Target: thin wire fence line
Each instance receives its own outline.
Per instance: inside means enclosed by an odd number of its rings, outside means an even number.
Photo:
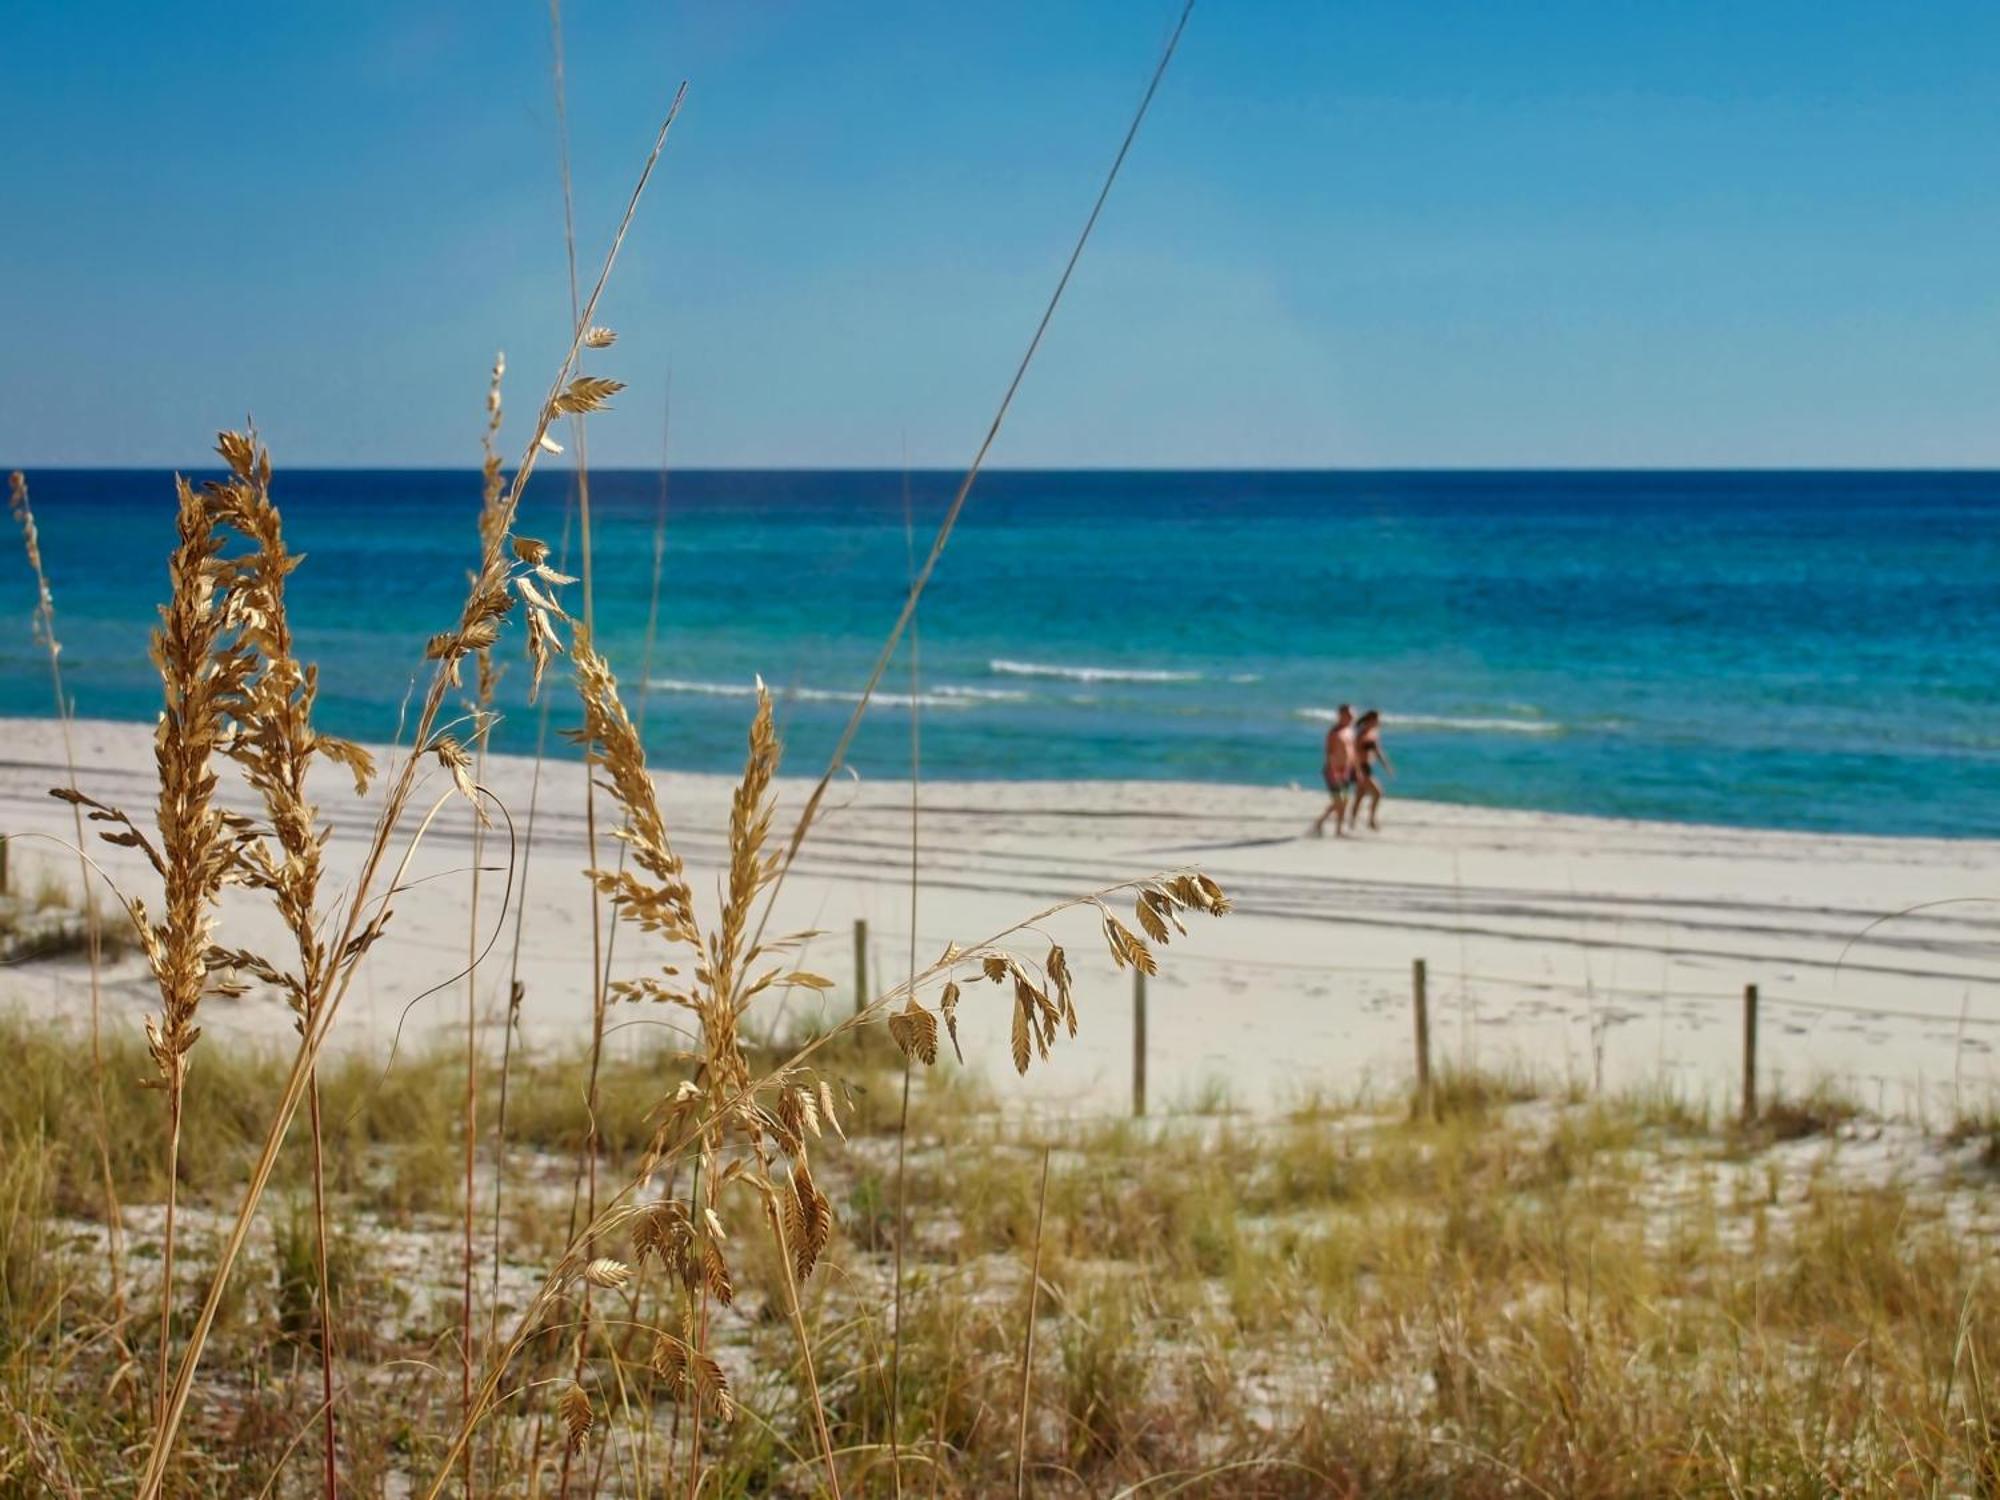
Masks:
[[[1311,974],[1355,975],[1406,978],[1410,972],[1409,962],[1386,964],[1327,963],[1309,960],[1286,960],[1252,955],[1216,954],[1192,950],[1175,953],[1175,964],[1264,969]],[[1656,997],[1663,993],[1657,986],[1570,983],[1538,977],[1468,974],[1463,979],[1524,989],[1585,990],[1608,996]],[[2000,970],[1990,976],[1953,974],[1911,976],[1917,982],[1975,985],[1988,984],[2000,985]],[[1740,991],[1667,991],[1674,998],[1740,1000]],[[1814,962],[1792,958],[1773,958],[1772,963]],[[1765,978],[1754,981],[1764,985],[1780,982]],[[889,929],[884,930],[885,937],[900,935]],[[1440,965],[1435,972],[1441,975],[1447,971]]]
[[[1869,1019],[1894,1019],[1934,1024],[2000,1027],[2000,1018],[1918,1011],[1894,1007],[1778,996],[1760,990],[1760,1004],[1797,1010],[1854,1015]],[[1688,1000],[1719,1004],[1740,1004],[1743,992],[1688,991],[1657,988],[1616,988],[1544,981],[1526,981],[1486,975],[1463,975],[1461,985],[1476,983],[1529,989],[1580,996],[1622,996],[1670,1001]],[[1464,994],[1462,990],[1445,994]]]
[[[1457,980],[1458,990],[1441,989],[1440,998],[1460,996],[1474,985],[1590,997],[1699,1001],[1735,1004],[1742,1000],[1742,990],[1688,990],[1655,986],[1624,986],[1478,973],[1453,974],[1441,967],[1434,972],[1434,979]],[[1759,981],[1761,1003],[1799,1009],[1935,1023],[2000,1026],[2000,1017],[1961,1016],[1874,1005],[1790,997],[1764,992],[1767,981]],[[1376,976],[1408,981],[1410,965],[1346,965],[1188,953],[1175,955],[1177,964],[1190,959],[1233,967],[1272,968],[1311,974]],[[2000,975],[1991,980],[1959,979],[1944,982],[2000,985]],[[1172,980],[1162,987],[1173,988]]]
[[[1741,1003],[1742,992],[1599,985],[1484,974],[1453,975],[1443,970],[1433,971],[1434,998],[1440,1002],[1463,1000],[1474,985],[1575,997],[1579,999],[1620,997],[1668,1002],[1691,1001],[1720,1005]],[[1759,988],[1761,1005],[1829,1014],[1844,1014],[1870,1020],[1893,1020],[1952,1027],[2000,1028],[2000,1016],[1920,1011],[1898,1007],[1783,996]],[[1392,976],[1407,983],[1410,966],[1310,965],[1293,965],[1302,972],[1347,975]],[[47,977],[55,987],[74,987],[83,982],[76,976],[51,972]],[[1481,1024],[1487,1029],[1507,1027],[1510,1018],[1485,1019]],[[1173,989],[1187,986],[1162,984],[1163,998],[1171,999]],[[1249,960],[1267,966],[1273,961]]]
[[[1298,1079],[1299,1098],[1266,1110],[1237,1103],[1229,1096],[1227,1079],[1210,1072],[1183,1076],[1182,1087],[1197,1101],[1219,1083],[1221,1104],[1167,1101],[1139,1119],[1128,1108],[1070,1109],[1032,1093],[981,1107],[959,1106],[964,1118],[1014,1130],[1053,1132],[1067,1126],[1136,1126],[1144,1131],[1166,1121],[1183,1126],[1206,1120],[1233,1128],[1277,1128],[1304,1118],[1328,1115],[1328,1107],[1316,1087],[1331,1087],[1334,1113],[1385,1116],[1406,1106],[1397,1083],[1387,1083],[1371,1069],[1344,1089],[1336,1083]],[[1990,1076],[1958,1079],[1901,1070],[1797,1069],[1801,1089],[1787,1089],[1784,1067],[1773,1067],[1768,1097],[1772,1102],[1807,1097],[1821,1084],[1844,1085],[1858,1103],[1866,1093],[1863,1082],[1875,1084],[1876,1106],[1869,1119],[1926,1121],[1933,1107],[1954,1120],[2000,1107],[2000,1080]],[[1696,1058],[1662,1059],[1649,1082],[1643,1078],[1607,1092],[1613,1097],[1652,1086],[1671,1089],[1675,1096],[1727,1101],[1734,1087],[1726,1069]],[[1782,1001],[1759,995],[1762,1004],[1954,1027],[2000,1026],[2000,1019],[1842,1005],[1836,1002]],[[1607,1090],[1585,1086],[1573,1069],[1552,1071],[1544,1082],[1550,1090],[1577,1089],[1580,1099],[1597,1098]],[[1091,1086],[1090,1092],[1116,1091],[1121,1085],[1115,1070]],[[49,974],[56,990],[82,983],[75,975]],[[1890,1110],[1886,1095],[1893,1088],[1901,1102],[1897,1111]],[[647,1024],[651,1017],[636,1017],[611,1029]],[[546,1038],[524,1042],[532,1053],[549,1044]],[[1507,1023],[1488,1021],[1482,1029],[1504,1032]],[[1692,1094],[1676,1075],[1695,1075]],[[1433,993],[1433,1005],[1463,995]],[[1694,997],[1741,1001],[1741,995]],[[1586,993],[1580,984],[1569,991],[1580,996]],[[254,1045],[269,1039],[250,1037]]]

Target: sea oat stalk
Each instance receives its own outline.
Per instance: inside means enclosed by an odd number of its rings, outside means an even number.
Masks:
[[[521,845],[519,891],[514,900],[510,959],[506,985],[506,1003],[494,1130],[494,1183],[491,1236],[488,1342],[496,1340],[503,1219],[508,1163],[507,1130],[510,1081],[514,1062],[516,1034],[527,990],[519,975],[527,908],[529,877],[532,872],[540,793],[554,698],[550,696],[540,702],[526,822]],[[558,570],[565,567],[573,513],[573,496],[565,505],[561,535],[556,553]]]
[[[712,1105],[749,1087],[750,1075],[739,1037],[740,1010],[748,996],[775,985],[825,986],[819,977],[773,969],[746,983],[746,973],[764,954],[746,943],[751,906],[776,869],[766,848],[773,812],[769,794],[779,757],[770,697],[760,681],[744,773],[731,802],[729,867],[719,922],[704,939],[680,860],[672,849],[636,729],[619,696],[614,675],[582,631],[573,648],[585,722],[577,736],[626,816],[617,835],[637,869],[592,870],[593,882],[619,915],[687,950],[693,972],[685,982],[677,965],[665,964],[657,977],[621,982],[610,989],[614,997],[675,1003],[693,1012],[699,1023],[706,1088],[679,1094],[671,1108],[683,1114],[704,1099]],[[796,1121],[781,1128],[792,1169],[774,1179],[768,1132],[753,1115],[699,1137],[695,1168],[702,1186],[699,1221],[704,1285],[725,1304],[734,1294],[722,1244],[719,1185],[725,1172],[744,1173],[757,1186],[786,1272],[788,1309],[794,1322],[829,1484],[838,1495],[838,1475],[812,1372],[811,1355],[794,1281],[808,1275],[826,1243],[831,1208],[811,1177],[801,1126],[810,1108],[816,1129],[820,1101],[795,1090],[784,1096]],[[700,1329],[695,1330],[694,1354],[706,1356]]]
[[[123,1222],[110,1161],[101,1024],[102,1000],[102,923],[85,845],[82,805],[71,804],[81,897],[84,904],[90,997],[90,1022],[93,1123],[104,1191],[109,1265],[115,1309],[122,1323],[124,1301]],[[63,683],[52,590],[43,563],[36,521],[25,476],[17,470],[9,478],[9,508],[21,531],[24,551],[36,583],[36,605],[33,616],[34,635],[47,653],[57,718],[63,745],[68,790],[75,791],[78,786],[71,708]]]
[[[219,1253],[209,1289],[174,1378],[165,1414],[141,1480],[140,1500],[157,1497],[206,1342],[277,1159],[280,1145],[301,1102],[324,1040],[357,971],[358,961],[382,932],[391,908],[375,891],[428,755],[412,752],[386,780],[388,789],[333,947],[336,957],[309,1027]],[[414,746],[437,754],[432,735],[446,695],[459,679],[459,663],[481,644],[492,644],[516,589],[529,603],[530,653],[538,672],[547,662],[549,626],[532,584],[514,573],[498,549],[489,547],[456,628],[432,639],[425,654],[436,664],[417,717]],[[502,505],[509,528],[539,453],[555,446],[547,431],[556,417],[577,402],[602,402],[601,387],[579,388],[569,377],[647,183],[663,149],[686,93],[683,85],[663,121],[564,357]],[[417,838],[435,815],[435,807],[422,823]]]
[[[585,1091],[585,1116],[571,1206],[570,1231],[575,1233],[578,1191],[585,1193],[584,1219],[596,1215],[598,1187],[600,1081],[606,1008],[606,959],[602,908],[594,890],[589,895],[591,1044]],[[551,39],[551,73],[557,131],[570,314],[573,323],[580,318],[574,216],[574,196],[569,144],[561,0],[549,0]],[[574,450],[583,629],[594,632],[594,576],[586,408],[578,408],[569,415]],[[598,863],[597,788],[586,767],[585,776],[585,846],[588,867]],[[575,1379],[580,1382],[590,1333],[591,1295],[586,1285],[576,1338]],[[558,1488],[558,1497],[567,1497],[573,1445],[564,1454]],[[586,347],[597,342],[586,333]]]
[[[164,1432],[169,1415],[168,1380],[176,1243],[177,1184],[185,1084],[191,1051],[201,1035],[196,1019],[201,1001],[217,985],[212,978],[210,951],[216,899],[237,865],[242,825],[216,805],[214,760],[225,732],[227,704],[239,687],[240,661],[225,655],[222,537],[206,499],[183,480],[178,480],[177,541],[169,560],[170,595],[153,636],[152,653],[166,699],[155,728],[158,852],[128,827],[125,833],[150,853],[163,883],[163,916],[152,922],[139,902],[131,902],[135,930],[160,993],[161,1014],[146,1021],[148,1047],[167,1098],[168,1134],[157,1371],[160,1426]]]
[[[474,1359],[474,1202],[477,1144],[479,1047],[478,1030],[479,908],[486,822],[474,804],[467,943],[465,1072],[463,1110],[463,1274],[460,1339],[462,1400],[470,1404]],[[490,374],[486,422],[482,435],[482,502],[477,524],[482,556],[498,551],[504,543],[507,520],[503,507],[506,488],[497,442],[503,417],[502,382],[505,371],[505,354],[497,354]],[[483,782],[484,761],[493,718],[493,702],[500,672],[489,644],[475,649],[476,697],[473,705],[475,782]],[[473,1454],[467,1450],[464,1487],[468,1496],[473,1493]]]
[[[1184,32],[1195,2],[1186,0],[1061,273],[997,407],[988,428],[939,525],[923,565],[910,585],[903,608],[889,631],[826,767],[796,820],[775,879],[770,884],[758,931],[770,920],[779,890],[820,810],[834,777],[838,775],[870,704],[965,507],[972,488],[996,440],[1085,249]]]
[[[1221,916],[1231,908],[1221,888],[1203,874],[1184,872],[1124,883],[1051,905],[967,948],[951,944],[939,958],[799,1049],[771,1071],[725,1093],[684,1080],[655,1110],[660,1124],[636,1174],[607,1202],[585,1233],[594,1238],[629,1232],[637,1260],[657,1257],[670,1274],[728,1304],[735,1298],[718,1196],[699,1178],[690,1199],[639,1200],[647,1185],[685,1160],[718,1159],[722,1144],[763,1137],[786,1154],[825,1128],[841,1130],[832,1080],[813,1074],[813,1058],[860,1028],[885,1022],[898,1046],[925,1066],[936,1063],[940,1020],[957,1046],[956,1010],[962,999],[960,983],[992,982],[1007,995],[1016,1033],[1015,1062],[1022,1072],[1076,1023],[1070,973],[1060,946],[1038,965],[1011,949],[1064,911],[1096,908],[1115,964],[1157,971],[1157,955],[1110,910],[1113,898],[1134,897],[1138,908],[1186,912]],[[490,1357],[475,1396],[473,1421],[455,1434],[424,1496],[436,1500],[449,1482],[480,1418],[493,1409],[510,1366],[560,1307],[586,1265],[579,1235],[551,1269],[505,1343]],[[672,1394],[713,1404],[726,1419],[733,1405],[722,1370],[684,1331],[679,1335],[660,1330],[652,1364]],[[831,1204],[805,1202],[795,1178],[783,1184],[755,1171],[738,1154],[717,1174],[727,1182],[745,1182],[780,1210],[795,1257],[812,1245],[790,1227],[804,1225],[822,1249],[831,1227]],[[613,900],[617,914],[649,930],[666,932],[677,922],[678,897],[634,883]],[[670,967],[661,974],[615,985],[613,1002],[642,1000],[700,1007]],[[750,990],[830,986],[824,978],[778,967],[759,973]],[[647,822],[663,831],[656,806],[646,808]],[[942,985],[927,1005],[918,995]],[[617,724],[613,710],[599,722]]]
[[[277,987],[287,997],[302,1036],[309,1030],[332,956],[322,937],[319,890],[327,832],[308,793],[307,779],[317,756],[345,765],[362,795],[372,772],[372,759],[358,745],[318,733],[312,721],[317,689],[317,672],[296,658],[285,591],[287,578],[303,560],[285,547],[280,514],[271,497],[270,457],[253,436],[223,433],[217,447],[232,473],[229,481],[205,488],[215,519],[252,543],[249,551],[229,563],[227,613],[237,632],[229,649],[242,687],[225,708],[234,727],[221,748],[243,773],[265,808],[269,834],[243,846],[243,883],[269,893],[295,949],[295,964],[285,969],[247,952],[221,950],[217,956]],[[324,1142],[317,1069],[308,1074],[322,1402],[323,1478],[327,1496],[338,1494],[337,1401],[333,1369],[337,1344],[328,1260]]]
[[[635,726],[622,704],[613,672],[583,631],[572,651],[585,725],[574,734],[625,817],[615,834],[630,856],[631,867],[590,872],[617,916],[666,939],[668,959],[656,974],[618,982],[609,989],[615,1001],[671,1004],[693,1013],[701,1040],[699,1082],[685,1082],[662,1105],[659,1135],[640,1176],[649,1177],[667,1160],[666,1141],[692,1151],[699,1197],[667,1211],[690,1228],[685,1242],[673,1235],[684,1280],[726,1304],[734,1298],[725,1245],[723,1186],[739,1179],[758,1193],[784,1269],[787,1311],[797,1335],[805,1386],[830,1490],[839,1494],[839,1478],[798,1291],[823,1255],[832,1227],[832,1206],[810,1171],[809,1141],[839,1121],[830,1082],[793,1063],[777,1073],[768,1105],[759,1099],[740,1040],[741,1017],[759,994],[796,987],[824,990],[831,982],[781,961],[805,934],[761,944],[751,938],[750,915],[780,868],[769,844],[775,809],[771,794],[780,756],[769,693],[759,681],[745,767],[731,804],[728,865],[718,921],[704,932],[679,855],[675,853]],[[1025,1073],[1035,1052],[1046,1057],[1061,1028],[1076,1032],[1069,966],[1059,945],[1039,967],[1000,950],[970,955],[951,949],[940,963],[945,971],[976,965],[979,977],[1011,991],[1014,1064]],[[1212,882],[1193,875],[1138,885],[1134,916],[1155,943],[1166,943],[1185,909],[1219,912],[1228,905]],[[918,1002],[913,971],[902,1008],[887,1013],[888,1030],[905,1056],[930,1066],[937,1059],[940,1018],[957,1046],[958,984],[946,981],[935,1012]],[[1155,969],[1153,950],[1099,902],[1115,961]],[[690,1317],[681,1339],[696,1355],[706,1355],[701,1327]],[[570,1241],[574,1252],[590,1244],[588,1231]],[[704,1114],[708,1123],[689,1132],[686,1122]]]
[[[902,1494],[900,1434],[905,1245],[907,1234],[906,1159],[913,1060],[906,1052],[903,1058],[895,1169],[895,1223],[889,1418],[893,1490],[898,1497]],[[921,729],[920,631],[913,613],[909,634],[910,818],[909,927],[906,972],[913,981],[917,970],[918,924],[920,905]],[[902,487],[907,565],[913,581],[915,573],[914,526],[906,452]]]

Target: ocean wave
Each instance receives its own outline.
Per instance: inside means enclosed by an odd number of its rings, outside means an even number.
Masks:
[[[1554,734],[1563,732],[1565,726],[1555,721],[1490,717],[1465,717],[1418,715],[1385,715],[1385,722],[1392,727],[1451,731],[1538,734]]]
[[[652,678],[646,683],[650,691],[728,697],[749,697],[754,695],[756,689],[750,684],[718,683],[668,678]]]
[[[1382,719],[1388,728],[1476,733],[1556,734],[1564,732],[1565,725],[1551,720],[1490,717],[1466,717],[1419,714],[1385,714]],[[1296,717],[1323,722],[1333,722],[1337,717],[1337,710],[1325,708],[1303,708],[1296,711]]]
[[[1023,701],[1030,695],[1022,692],[953,685],[944,685],[919,693],[914,700],[917,706],[951,709],[969,709],[986,702]],[[653,691],[701,696],[747,698],[755,695],[754,685],[671,678],[652,678],[647,686]],[[791,699],[816,702],[858,703],[862,697],[858,691],[800,687],[773,687],[773,697],[780,702]],[[877,690],[870,701],[883,706],[909,707],[913,700],[910,694]]]
[[[950,684],[942,684],[929,691],[941,698],[970,700],[980,702],[1020,702],[1029,700],[1031,694],[1024,690],[987,688]]]
[[[989,670],[996,675],[1038,678],[1052,678],[1078,682],[1185,683],[1201,681],[1201,673],[1173,670],[1062,665],[1003,659],[989,661]]]

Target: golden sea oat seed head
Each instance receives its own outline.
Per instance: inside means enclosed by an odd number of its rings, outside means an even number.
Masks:
[[[541,611],[567,619],[566,615],[554,601],[542,593],[526,575],[517,575],[514,581],[516,587],[528,604]]]
[[[829,1239],[832,1219],[830,1202],[817,1187],[804,1160],[795,1161],[787,1186],[781,1193],[786,1234],[793,1254],[793,1265],[800,1282],[808,1279]]]
[[[902,1011],[891,1013],[888,1023],[892,1038],[900,1051],[927,1066],[934,1065],[937,1057],[937,1018],[911,998]]]
[[[1054,1040],[1060,1013],[1041,988],[1033,984],[1024,973],[1017,972],[1015,980],[1016,1003],[1035,1025],[1035,1036],[1041,1056],[1046,1061],[1049,1055],[1049,1044]]]
[[[648,1362],[650,1368],[677,1400],[684,1397],[691,1387],[720,1421],[730,1422],[735,1414],[735,1405],[725,1373],[714,1358],[692,1347],[687,1341],[658,1331]]]
[[[816,1137],[821,1134],[818,1116],[818,1100],[815,1094],[802,1087],[784,1086],[780,1088],[775,1114],[777,1123],[783,1133],[791,1142],[801,1144],[807,1132]]]
[[[37,601],[31,625],[33,639],[47,650],[52,658],[59,655],[62,649],[54,634],[54,602],[39,548],[39,536],[24,473],[16,469],[9,475],[9,506],[22,532],[24,551],[36,582]]]
[[[719,1420],[725,1423],[732,1422],[736,1412],[735,1402],[722,1367],[713,1357],[699,1352],[693,1362],[693,1375],[698,1389]]]
[[[677,1399],[685,1392],[688,1383],[689,1347],[678,1339],[663,1332],[658,1332],[647,1365]]]
[[[632,1273],[631,1267],[613,1258],[600,1257],[590,1261],[583,1269],[583,1278],[592,1286],[612,1290],[620,1289],[630,1280]]]
[[[1077,1013],[1072,994],[1072,976],[1067,964],[1065,951],[1058,945],[1052,944],[1044,964],[1044,971],[1056,989],[1060,1012],[1072,1039],[1077,1035]]]
[[[572,1380],[566,1387],[559,1399],[558,1410],[564,1427],[567,1451],[572,1455],[580,1451],[594,1424],[594,1415],[588,1394],[580,1384]]]
[[[835,1098],[831,1082],[822,1077],[818,1085],[821,1115],[825,1122],[833,1128],[836,1134],[843,1142],[847,1139],[837,1111]]]
[[[623,382],[580,374],[555,399],[553,410],[559,414],[579,414],[605,410],[611,398],[626,388]]]
[[[440,734],[434,741],[431,749],[451,776],[457,790],[470,802],[483,821],[485,815],[476,786],[471,775],[473,764],[471,756],[455,738],[448,734]]]
[[[724,1306],[732,1305],[734,1296],[734,1282],[718,1241],[713,1236],[703,1239],[701,1257],[701,1278],[711,1295]]]
[[[1170,941],[1165,929],[1169,924],[1177,935],[1186,936],[1187,930],[1179,915],[1180,903],[1167,885],[1154,885],[1143,890],[1138,898],[1143,924],[1145,911],[1151,911],[1161,924],[1157,940],[1164,944]]]
[[[954,982],[948,981],[943,988],[939,1001],[939,1010],[943,1017],[955,1054],[962,1066],[964,1060],[956,1022],[956,1010],[961,994],[959,986]]]
[[[686,1205],[677,1199],[656,1200],[640,1212],[633,1222],[632,1239],[635,1258],[642,1266],[648,1255],[655,1256],[667,1270],[684,1269],[687,1253],[693,1241],[694,1229]]]
[[[239,479],[250,479],[255,465],[254,444],[243,435],[233,432],[223,432],[218,435],[217,450],[229,468]]]
[[[1222,916],[1231,910],[1232,904],[1220,885],[1207,875],[1197,873],[1194,877],[1197,887],[1205,899],[1205,908],[1211,915]]]

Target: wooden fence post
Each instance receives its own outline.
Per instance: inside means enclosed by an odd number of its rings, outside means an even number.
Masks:
[[[9,841],[6,835],[0,833],[0,896],[5,896],[9,891],[8,878],[8,851]]]
[[[1416,1106],[1425,1118],[1430,1118],[1433,1107],[1431,1073],[1430,1034],[1427,1000],[1427,965],[1423,958],[1414,959],[1412,972],[1415,1046]]]
[[[853,926],[854,948],[854,1008],[857,1015],[864,1009],[868,1002],[867,969],[867,947],[868,925],[865,919],[855,919]]]
[[[1743,1075],[1741,1113],[1742,1124],[1747,1127],[1755,1122],[1758,1114],[1757,1095],[1758,989],[1757,984],[1746,984],[1743,996]]]
[[[1135,1117],[1143,1117],[1146,1113],[1147,1015],[1147,986],[1145,972],[1134,967],[1133,1086],[1133,1112]]]

